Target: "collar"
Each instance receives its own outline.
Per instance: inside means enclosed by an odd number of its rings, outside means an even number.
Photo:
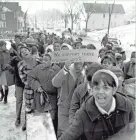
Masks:
[[[113,96],[111,107],[108,112],[104,110],[104,109],[100,107],[98,103],[95,101],[95,104],[97,108],[100,112],[100,113],[104,115],[105,114],[109,115],[109,114],[115,110],[116,106],[116,102],[114,97]]]
[[[88,82],[87,84],[87,90],[89,93],[90,95],[90,92],[92,96],[92,89],[89,84]]]
[[[92,96],[86,100],[84,106],[84,108],[88,115],[91,120],[91,121],[95,121],[97,119],[101,116],[101,114],[95,104],[95,101],[93,96]],[[118,93],[117,92],[114,96],[115,98],[116,106],[116,110],[117,110],[124,112],[128,112],[129,110],[128,105],[127,101],[128,102],[126,97]]]

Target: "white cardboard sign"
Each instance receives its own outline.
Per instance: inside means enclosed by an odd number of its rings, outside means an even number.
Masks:
[[[51,53],[52,61],[52,63],[63,63],[67,61],[76,62],[97,62],[98,60],[98,51],[96,50],[80,49],[77,49],[73,50],[67,50],[55,51]]]

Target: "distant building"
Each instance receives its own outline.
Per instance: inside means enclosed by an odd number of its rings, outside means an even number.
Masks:
[[[23,30],[24,22],[23,18],[24,14],[22,10],[21,9],[21,5],[20,7],[18,2],[0,2],[1,7],[0,8],[0,32],[6,32],[6,31],[10,32],[14,32],[18,30]]]
[[[88,29],[93,30],[105,29],[108,28],[109,13],[108,4],[98,3],[85,3],[83,4],[85,9],[84,8],[85,12],[86,13],[90,12],[92,13],[89,19],[88,24]],[[115,4],[114,7],[111,18],[110,28],[119,26],[124,25],[124,16],[125,12],[123,7],[122,4]],[[113,4],[109,4],[110,8],[112,5]],[[85,26],[85,23],[84,24]]]

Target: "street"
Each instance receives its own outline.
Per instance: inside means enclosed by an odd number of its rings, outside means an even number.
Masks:
[[[0,102],[0,140],[26,140],[26,132],[22,132],[22,126],[24,122],[24,108],[23,106],[23,111],[21,116],[22,118],[21,122],[21,126],[17,128],[15,127],[16,113],[16,99],[14,95],[15,93],[15,88],[16,87],[13,86],[9,87],[9,91],[8,102],[6,105],[2,102]]]

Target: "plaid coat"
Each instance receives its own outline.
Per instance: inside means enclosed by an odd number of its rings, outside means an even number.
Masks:
[[[33,88],[32,90],[28,84],[27,79],[28,72],[29,73],[33,68],[34,67],[38,64],[35,63],[35,64],[31,66],[27,64],[23,59],[22,61],[18,63],[18,67],[19,75],[21,79],[25,86],[24,88],[23,95],[24,93],[26,107],[30,109],[33,102],[34,94]]]

